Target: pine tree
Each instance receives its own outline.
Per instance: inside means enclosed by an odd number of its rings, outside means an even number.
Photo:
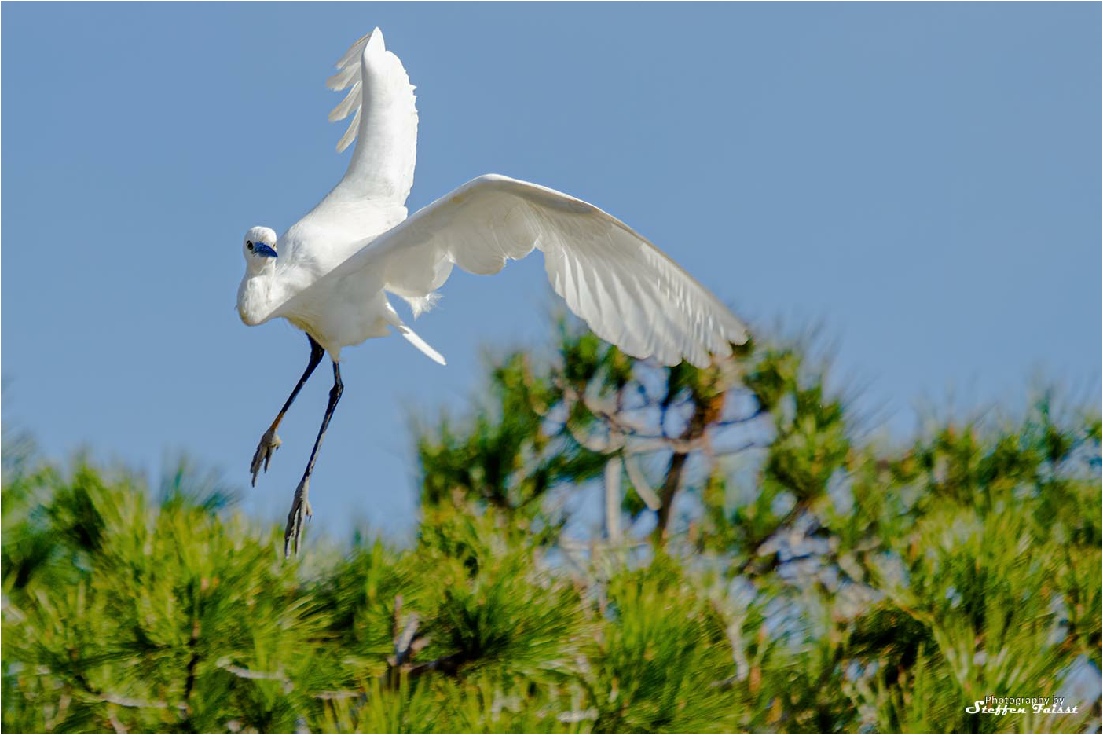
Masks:
[[[562,322],[550,361],[512,352],[490,365],[486,395],[471,414],[416,425],[422,511],[415,542],[405,549],[359,537],[348,547],[313,545],[301,560],[283,560],[280,529],[251,522],[234,508],[235,493],[185,461],[153,490],[138,476],[78,457],[66,466],[41,459],[24,442],[5,440],[3,490],[3,729],[14,732],[61,731],[368,732],[1079,731],[1099,729],[1099,695],[1068,702],[1078,713],[995,716],[965,710],[986,696],[1044,696],[1066,692],[1074,672],[1100,672],[1101,545],[1100,420],[1096,409],[1058,410],[1046,395],[1016,420],[940,420],[911,442],[874,440],[857,431],[851,405],[828,389],[825,374],[795,345],[754,343],[706,370],[641,363]]]

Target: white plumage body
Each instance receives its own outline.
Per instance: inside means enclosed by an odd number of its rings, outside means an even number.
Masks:
[[[509,261],[541,249],[551,285],[595,332],[637,358],[653,357],[670,366],[684,359],[703,367],[711,354],[727,355],[731,344],[746,341],[746,328],[720,301],[647,241],[618,220],[586,202],[540,186],[495,175],[480,176],[407,218],[405,203],[412,184],[416,153],[417,117],[413,89],[399,59],[386,49],[379,29],[357,42],[342,58],[329,86],[350,91],[330,119],[354,118],[338,149],[357,142],[343,180],[310,212],[279,238],[268,228],[253,228],[246,238],[246,273],[238,292],[238,307],[242,320],[251,326],[281,316],[307,332],[337,361],[342,348],[386,335],[393,327],[429,356],[443,363],[443,359],[404,325],[386,298],[388,293],[407,299],[416,315],[429,308],[454,265],[476,274],[495,274]],[[267,244],[271,258],[258,254]]]

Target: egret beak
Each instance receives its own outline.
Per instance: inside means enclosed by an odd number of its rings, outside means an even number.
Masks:
[[[277,257],[277,251],[270,246],[264,243],[256,243],[254,247],[254,253],[261,256],[274,258]]]

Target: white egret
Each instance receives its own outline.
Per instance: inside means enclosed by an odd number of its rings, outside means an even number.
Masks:
[[[250,466],[253,485],[280,442],[276,432],[282,418],[326,352],[332,360],[334,380],[325,414],[305,471],[296,490],[285,533],[285,553],[297,552],[304,519],[310,516],[309,482],[321,442],[343,389],[339,366],[341,349],[396,330],[427,356],[444,365],[444,358],[405,325],[387,299],[389,293],[408,301],[415,317],[431,307],[454,265],[474,274],[497,274],[507,262],[540,250],[553,288],[595,333],[632,356],[674,365],[685,359],[696,366],[707,366],[711,354],[727,356],[732,343],[743,344],[747,334],[743,323],[713,295],[642,236],[594,205],[541,186],[496,175],[478,177],[407,218],[406,200],[412,185],[416,152],[417,115],[413,88],[399,59],[386,49],[379,29],[357,41],[341,59],[327,86],[349,92],[329,116],[333,121],[355,115],[337,150],[357,142],[344,178],[315,208],[279,237],[270,228],[254,227],[247,232],[242,248],[247,268],[238,290],[237,305],[241,319],[250,327],[280,316],[307,333],[311,349],[308,367],[260,441]]]

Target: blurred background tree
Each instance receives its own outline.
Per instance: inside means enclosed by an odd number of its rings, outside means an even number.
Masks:
[[[471,413],[415,421],[421,513],[416,541],[406,549],[359,537],[349,547],[312,543],[301,560],[283,561],[279,531],[241,517],[231,488],[184,461],[153,490],[140,477],[78,458],[66,467],[43,460],[25,440],[5,438],[3,485],[3,729],[14,732],[57,731],[717,732],[730,731],[1098,731],[1101,597],[1100,417],[1096,406],[1063,408],[1045,394],[1014,419],[940,420],[909,442],[871,438],[800,344],[750,343],[706,370],[636,361],[561,320],[550,361],[519,350],[490,361],[487,389]],[[994,716],[965,711],[985,696],[1050,696],[1065,696],[1078,713]]]

